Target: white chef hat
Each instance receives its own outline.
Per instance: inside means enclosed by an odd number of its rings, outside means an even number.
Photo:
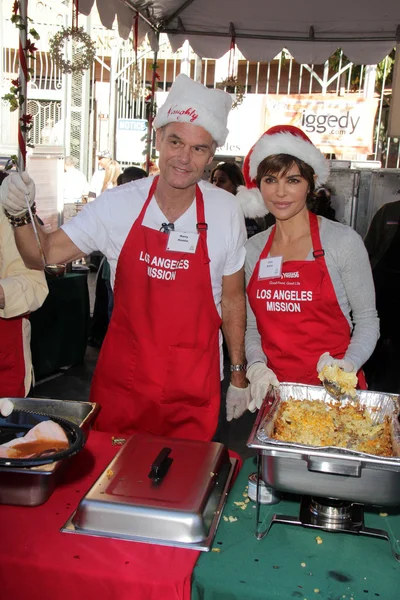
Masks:
[[[208,88],[201,84],[194,81],[184,74],[179,74],[171,88],[165,102],[158,111],[154,121],[154,127],[157,129],[169,123],[176,122],[190,123],[203,128],[209,133],[216,142],[218,146],[222,146],[225,142],[228,134],[227,121],[232,102],[231,96],[222,90]]]

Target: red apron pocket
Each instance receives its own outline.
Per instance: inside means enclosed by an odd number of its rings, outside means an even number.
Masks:
[[[113,336],[107,335],[103,343],[94,378],[101,374],[101,369],[106,369],[107,372],[109,385],[115,390],[119,390],[123,389],[130,392],[135,381],[138,359],[138,345],[136,340],[126,332],[115,331]],[[104,364],[106,354],[107,356],[107,365]],[[120,352],[120,348],[125,348],[124,352]]]
[[[161,403],[166,404],[183,403],[198,407],[205,407],[209,405],[211,397],[211,380],[212,376],[211,371],[210,348],[200,349],[185,348],[170,346],[167,358],[167,364],[165,380],[161,397]]]

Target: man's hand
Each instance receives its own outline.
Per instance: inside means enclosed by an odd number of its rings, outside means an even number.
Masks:
[[[317,372],[320,373],[324,367],[336,365],[344,371],[349,373],[351,372],[355,372],[356,368],[352,361],[344,359],[334,359],[327,351],[321,355],[317,364]]]
[[[252,412],[260,408],[266,396],[270,386],[279,387],[279,382],[274,372],[263,363],[259,362],[250,366],[247,371],[247,378],[250,383],[250,387],[251,401],[248,407],[248,409]]]
[[[0,402],[0,412],[3,417],[8,417],[11,413],[13,410],[14,406],[13,404],[10,400],[6,399],[1,399]]]
[[[240,388],[230,384],[227,391],[226,402],[226,415],[227,421],[241,417],[247,409],[249,405],[250,401],[250,387]]]
[[[26,171],[21,174],[17,173],[10,175],[4,179],[0,188],[0,203],[12,216],[18,216],[26,212],[27,206],[25,195],[29,198],[30,205],[32,205],[35,199],[35,184]]]

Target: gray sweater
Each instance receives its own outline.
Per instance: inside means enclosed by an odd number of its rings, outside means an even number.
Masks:
[[[358,370],[365,363],[372,353],[379,337],[379,322],[375,306],[375,293],[371,270],[367,252],[361,237],[348,226],[320,217],[320,236],[327,266],[339,304],[352,330],[352,336],[345,357],[353,362]],[[258,331],[255,316],[247,300],[246,358],[249,366],[255,362],[267,362],[267,358],[262,349],[260,335]],[[272,230],[271,228],[250,238],[246,245],[247,256],[245,264],[246,282],[247,286],[256,264]],[[306,260],[314,260],[311,250]]]

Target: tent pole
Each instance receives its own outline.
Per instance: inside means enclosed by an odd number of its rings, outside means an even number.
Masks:
[[[28,23],[27,18],[28,4],[28,0],[20,0],[19,12],[22,22],[25,27],[19,29],[19,81],[21,90],[20,94],[23,100],[20,104],[18,114],[18,170],[21,172],[25,170],[26,166],[26,127],[23,127],[23,122],[22,117],[27,113],[26,109],[27,105],[27,85],[28,75],[25,48],[27,43],[27,37]]]
[[[150,167],[150,162],[152,143],[152,130],[154,117],[155,93],[155,87],[157,76],[156,69],[157,71],[157,62],[159,43],[159,38],[161,34],[157,33],[157,42],[156,46],[157,50],[154,51],[154,60],[152,68],[152,73],[151,96],[149,108],[148,126],[146,148],[146,170],[148,176]]]

